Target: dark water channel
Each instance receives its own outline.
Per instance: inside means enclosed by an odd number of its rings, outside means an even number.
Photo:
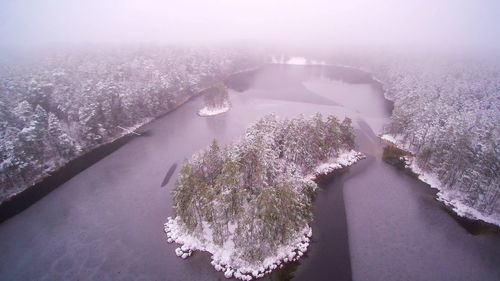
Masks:
[[[294,280],[500,280],[500,238],[494,235],[473,236],[468,233],[434,201],[433,193],[426,185],[380,160],[383,147],[376,137],[390,116],[391,105],[384,99],[379,85],[370,80],[369,75],[349,69],[319,66],[279,66],[273,65],[251,73],[238,74],[227,81],[231,88],[232,109],[225,114],[208,118],[198,117],[195,112],[202,107],[202,98],[197,98],[140,129],[149,133],[148,137],[134,138],[115,151],[81,172],[24,211],[0,224],[0,280],[224,280],[223,275],[211,268],[207,253],[196,253],[186,260],[176,258],[174,251],[177,245],[167,243],[162,227],[166,217],[172,215],[170,192],[174,185],[180,163],[196,151],[208,145],[214,137],[225,144],[238,138],[249,124],[272,112],[280,116],[312,115],[317,112],[352,117],[358,133],[357,144],[367,158],[323,184],[315,202],[313,230],[313,241],[306,257],[299,262],[263,279],[282,280],[294,276]]]

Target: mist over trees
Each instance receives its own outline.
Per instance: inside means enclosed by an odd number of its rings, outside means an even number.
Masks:
[[[335,160],[339,154],[354,148],[354,132],[349,117],[340,122],[336,117],[317,115],[308,120],[302,116],[292,119],[279,120],[273,115],[268,115],[250,127],[239,141],[222,148],[214,139],[210,146],[194,155],[184,163],[175,188],[172,192],[173,207],[187,233],[204,239],[207,232],[212,233],[213,243],[222,246],[229,238],[234,240],[236,252],[234,259],[257,265],[266,257],[274,254],[279,247],[287,244],[296,234],[312,221],[312,197],[317,186],[307,175],[312,173],[319,164]]]
[[[233,72],[251,67],[258,63],[260,58],[254,53],[233,49],[218,49],[159,47],[135,48],[72,50],[26,62],[0,65],[0,138],[2,142],[0,149],[0,202],[22,190],[69,160],[98,146],[125,134],[122,128],[134,127],[172,109]]]

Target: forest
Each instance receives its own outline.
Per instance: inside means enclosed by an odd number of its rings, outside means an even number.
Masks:
[[[247,129],[242,138],[232,144],[222,147],[214,140],[210,146],[186,160],[180,172],[176,186],[172,193],[173,206],[182,235],[192,236],[222,249],[226,248],[228,243],[235,243],[230,253],[230,262],[237,267],[244,265],[260,266],[264,259],[277,254],[277,250],[295,240],[300,232],[312,222],[312,201],[317,185],[308,175],[313,174],[320,164],[336,162],[337,158],[354,148],[354,131],[349,118],[340,121],[334,116],[323,117],[320,113],[309,119],[302,116],[292,119],[279,119],[273,114],[266,116]]]
[[[25,189],[74,158],[100,145],[111,141],[127,133],[126,129],[137,127],[164,113],[168,112],[205,89],[221,81],[226,75],[259,65],[261,58],[256,53],[233,48],[220,49],[171,47],[109,48],[71,49],[0,64],[0,138],[2,142],[0,149],[0,202]]]
[[[405,55],[378,55],[376,56],[361,56],[356,59],[344,60],[343,63],[353,65],[368,70],[385,85],[387,98],[395,102],[390,124],[386,128],[386,132],[395,138],[400,146],[416,155],[416,163],[421,170],[435,177],[439,180],[443,197],[446,201],[454,201],[456,206],[461,205],[465,210],[464,215],[473,218],[485,220],[500,225],[500,134],[498,125],[500,113],[500,64],[496,60],[483,59],[479,56],[470,57]]]
[[[0,280],[120,280],[217,281],[226,280],[307,281],[394,281],[407,280],[500,281],[500,0],[379,1],[367,0],[98,0],[0,1]]]

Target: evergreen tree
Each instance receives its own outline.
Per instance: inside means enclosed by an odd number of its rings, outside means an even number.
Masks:
[[[342,145],[347,149],[351,149],[354,148],[355,144],[355,135],[354,130],[352,126],[352,120],[347,117],[341,122],[340,126],[341,140]]]
[[[21,128],[30,123],[33,114],[33,110],[32,106],[26,101],[24,100],[18,104],[13,110],[13,115],[17,118],[17,122],[12,125],[18,126],[16,127]]]
[[[99,144],[103,140],[104,130],[102,123],[102,118],[98,104],[94,103],[90,103],[81,107],[79,111],[79,122],[83,130],[82,133],[82,138],[92,145]]]
[[[74,141],[63,131],[60,121],[53,113],[49,113],[48,118],[48,139],[51,147],[53,147],[58,155],[63,158],[68,159],[74,155],[76,148]]]

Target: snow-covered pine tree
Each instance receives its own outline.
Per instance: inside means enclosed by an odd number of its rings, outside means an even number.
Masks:
[[[63,159],[70,159],[75,153],[77,149],[76,145],[72,139],[63,131],[60,120],[53,113],[49,113],[48,118],[48,139],[50,144],[49,147],[53,149],[54,153]]]

